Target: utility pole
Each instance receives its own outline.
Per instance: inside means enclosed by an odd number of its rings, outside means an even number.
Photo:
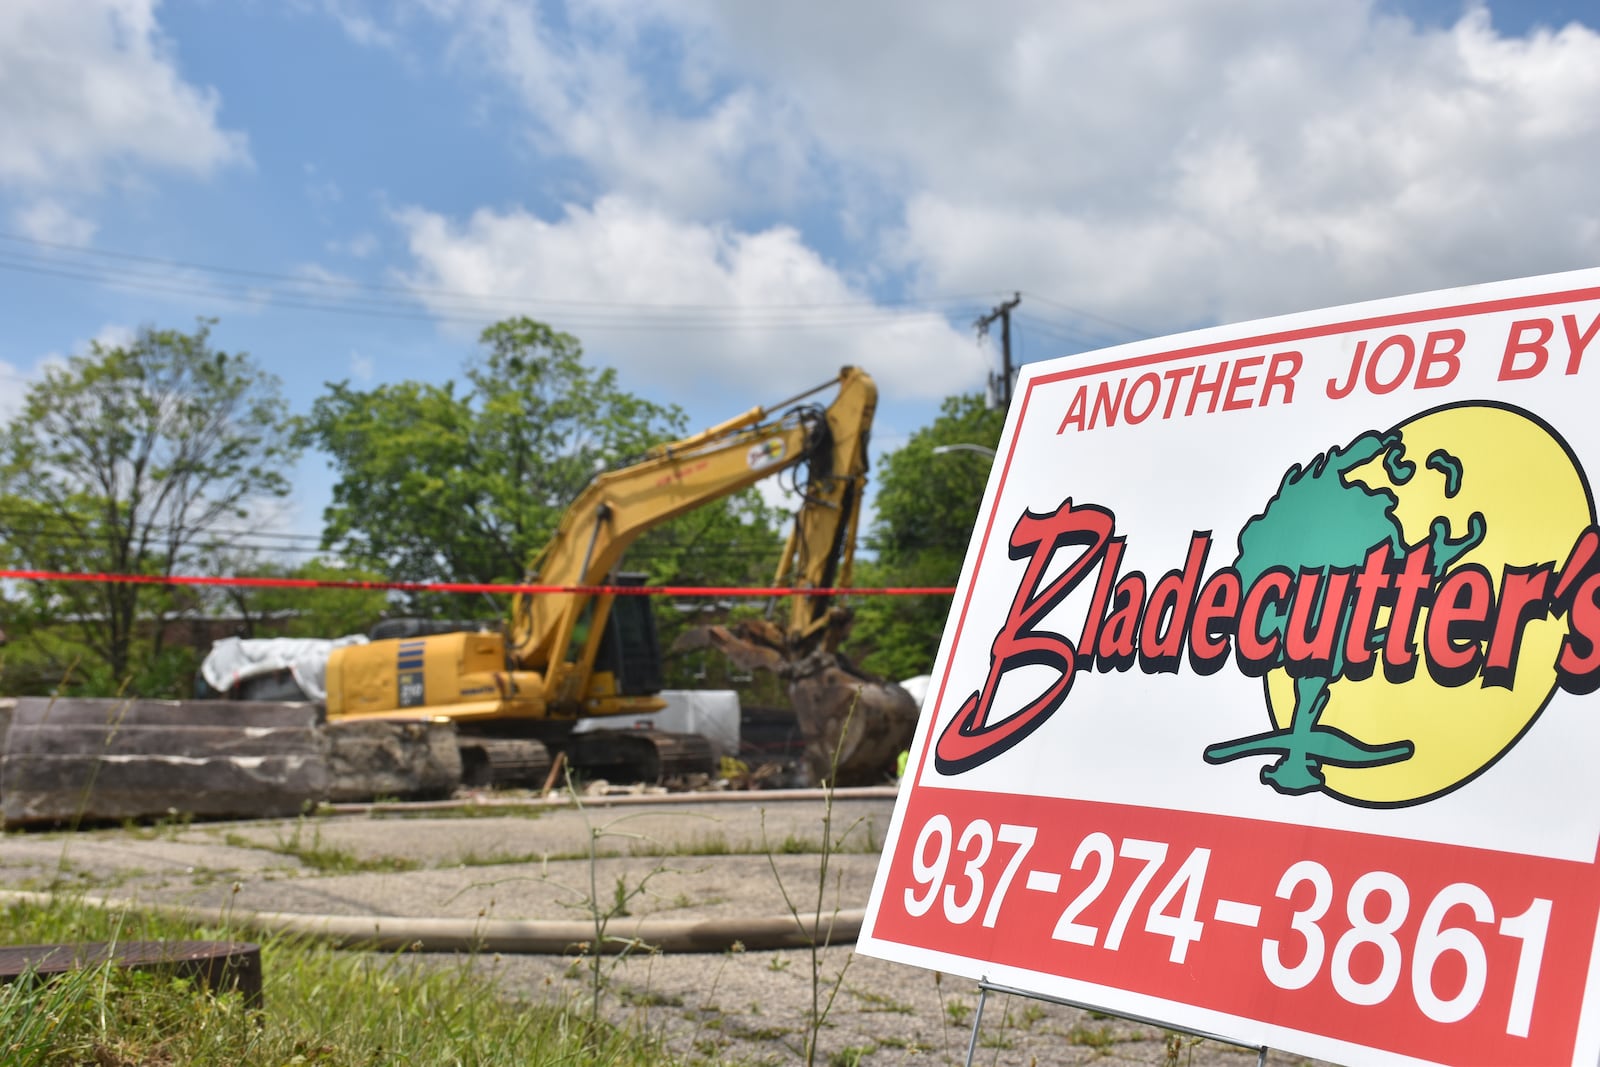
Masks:
[[[990,374],[991,393],[996,398],[997,406],[1003,410],[1009,407],[1011,396],[1013,371],[1011,353],[1010,313],[1020,302],[1020,293],[1015,293],[1011,299],[998,305],[989,313],[977,319],[974,324],[980,338],[987,336],[989,328],[997,318],[1001,323],[1002,370],[998,376]]]

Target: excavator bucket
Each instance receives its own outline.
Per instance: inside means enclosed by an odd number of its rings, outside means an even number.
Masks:
[[[893,779],[899,754],[910,746],[919,710],[909,693],[893,682],[871,679],[856,672],[842,661],[814,673],[790,679],[789,695],[806,742],[807,759],[815,780],[846,786],[882,784]]]
[[[673,652],[709,647],[719,650],[741,669],[770,671],[783,678],[805,743],[806,758],[813,781],[841,786],[877,785],[894,779],[898,755],[910,746],[919,713],[917,703],[902,687],[859,669],[840,653],[821,649],[797,656],[790,653],[778,628],[760,621],[743,623],[733,628],[718,626],[697,627],[686,632],[673,643]]]

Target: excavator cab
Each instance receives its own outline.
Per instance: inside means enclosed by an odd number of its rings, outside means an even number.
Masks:
[[[608,674],[613,678],[612,689],[617,695],[635,697],[653,696],[662,690],[664,678],[662,652],[656,619],[649,597],[641,595],[619,595],[613,600],[606,623],[606,629],[595,659],[595,676]],[[646,575],[625,573],[618,575],[615,584],[620,587],[643,587]]]

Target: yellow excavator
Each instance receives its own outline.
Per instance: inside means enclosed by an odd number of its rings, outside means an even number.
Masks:
[[[849,585],[867,469],[867,445],[878,392],[869,374],[847,365],[836,378],[770,407],[757,407],[710,429],[655,449],[636,464],[597,475],[569,507],[551,541],[528,566],[524,583],[561,589],[516,596],[508,632],[415,632],[334,649],[326,666],[328,720],[448,718],[456,723],[468,782],[527,781],[549,765],[550,749],[560,749],[579,770],[655,779],[712,768],[710,748],[701,737],[635,729],[574,733],[578,720],[634,716],[662,709],[662,654],[648,597],[611,591],[639,581],[621,570],[627,547],[650,528],[784,471],[793,471],[803,499],[777,568],[776,587],[825,589]],[[914,731],[918,708],[904,690],[858,671],[836,652],[848,614],[826,595],[795,595],[784,627],[759,623],[742,631],[708,628],[684,644],[723,648],[740,663],[773,669],[786,676],[814,777],[845,785],[883,781]],[[826,407],[801,402],[831,387],[837,393]]]

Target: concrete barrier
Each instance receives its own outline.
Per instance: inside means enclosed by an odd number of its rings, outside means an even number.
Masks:
[[[8,716],[0,713],[0,729],[4,729],[0,761],[0,814],[6,827],[136,821],[175,815],[198,818],[257,818],[295,815],[320,802],[447,796],[460,781],[461,768],[450,723],[360,723],[326,726],[316,705],[305,703],[18,698]]]

